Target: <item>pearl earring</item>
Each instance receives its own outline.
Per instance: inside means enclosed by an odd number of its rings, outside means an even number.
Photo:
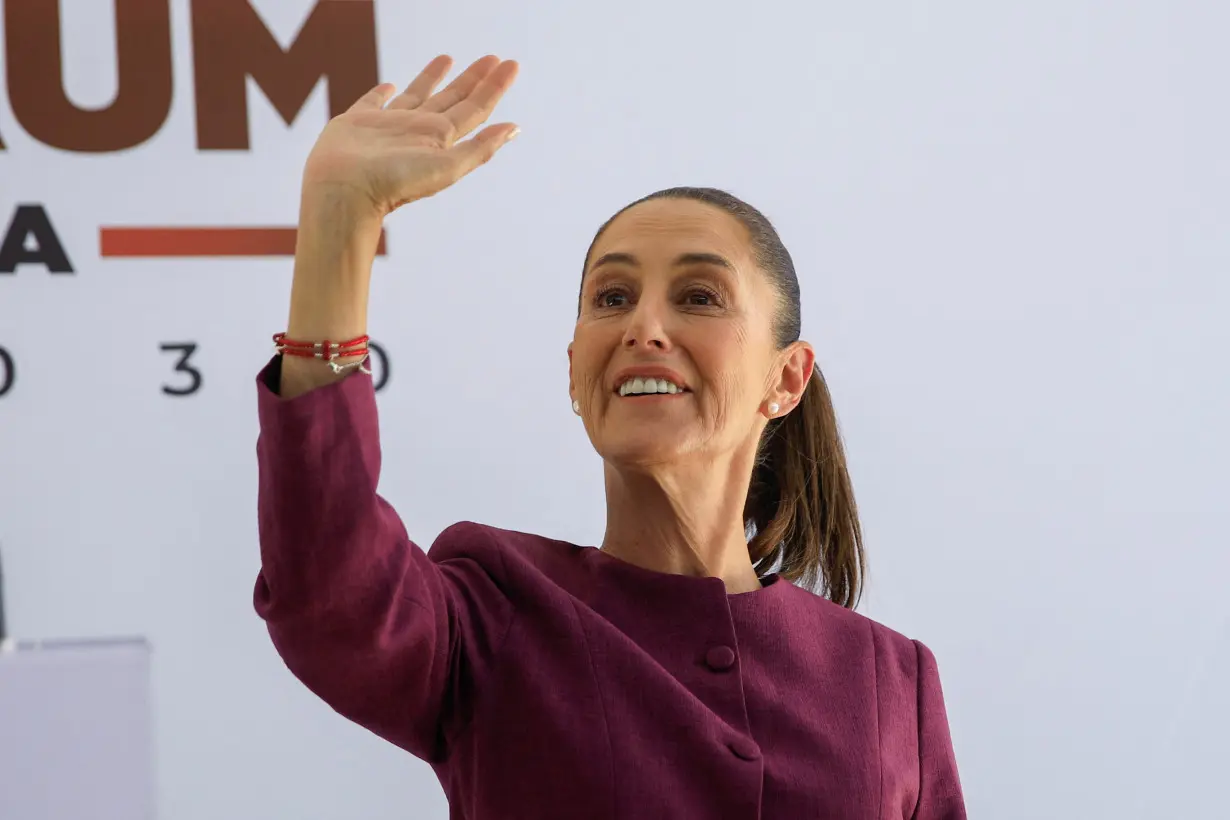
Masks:
[[[770,415],[776,415],[780,409],[780,405],[776,403],[770,403],[768,408]]]
[[[575,414],[580,415],[580,408],[579,401],[574,400],[572,403],[572,408]]]

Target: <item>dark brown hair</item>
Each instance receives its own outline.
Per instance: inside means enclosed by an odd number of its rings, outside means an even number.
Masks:
[[[833,403],[819,366],[813,372],[799,404],[788,415],[769,421],[760,441],[744,510],[749,552],[758,575],[775,570],[784,578],[814,590],[843,607],[854,609],[860,598],[868,568],[855,501]],[[738,220],[748,230],[754,258],[780,296],[780,306],[773,331],[779,351],[799,339],[801,330],[800,289],[793,261],[772,224],[759,210],[729,193],[714,188],[678,187],[657,191],[624,207],[601,226],[586,253],[586,267],[595,244],[612,222],[627,209],[654,199],[686,199],[714,206]]]

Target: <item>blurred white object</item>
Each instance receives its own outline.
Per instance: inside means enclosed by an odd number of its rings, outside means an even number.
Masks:
[[[0,798],[0,819],[30,820],[155,820],[155,792],[149,646],[143,639],[29,643],[11,641],[0,657]]]

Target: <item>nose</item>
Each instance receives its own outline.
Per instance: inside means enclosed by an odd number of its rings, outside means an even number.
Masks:
[[[643,300],[632,312],[623,339],[624,348],[649,350],[660,352],[669,351],[671,345],[662,317],[658,311],[646,304],[647,300]]]

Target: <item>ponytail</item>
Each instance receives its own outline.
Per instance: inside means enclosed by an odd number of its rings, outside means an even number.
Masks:
[[[866,571],[866,561],[855,501],[833,404],[824,378],[818,367],[813,372],[800,402],[788,415],[771,421],[762,434],[744,513],[749,536],[749,552],[758,572],[775,566],[782,577],[818,592],[841,606],[853,609],[859,600]]]

